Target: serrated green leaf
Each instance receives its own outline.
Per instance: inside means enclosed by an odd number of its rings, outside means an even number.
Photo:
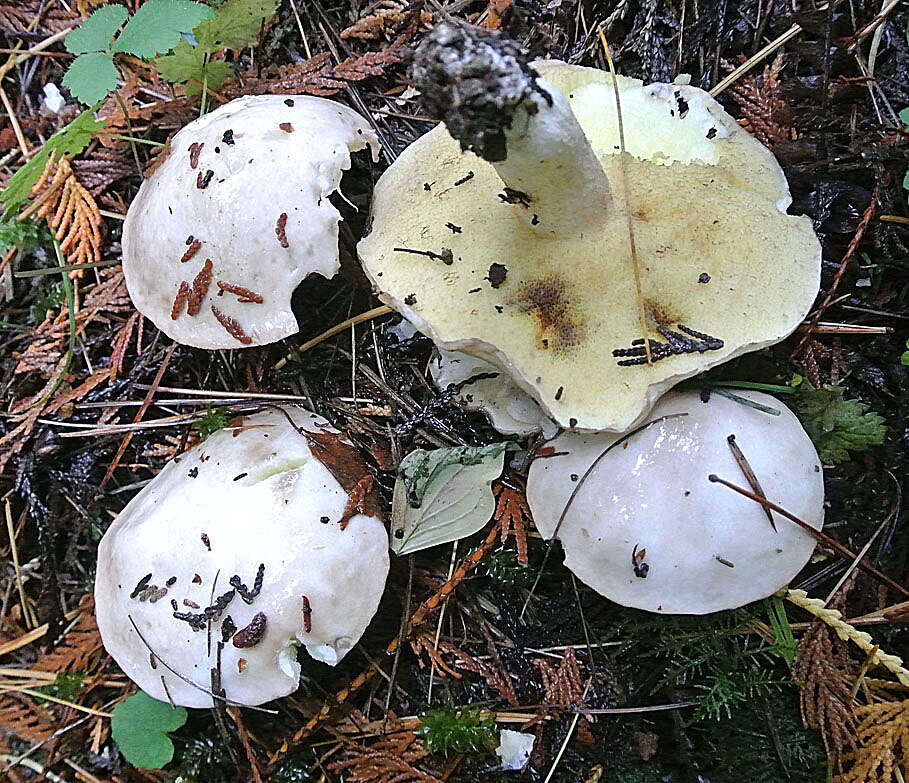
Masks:
[[[222,81],[233,73],[229,64],[219,60],[206,60],[204,51],[198,46],[194,47],[183,39],[174,49],[172,54],[160,57],[154,62],[161,77],[173,83],[185,83],[187,95],[191,97],[200,94],[203,84],[216,91]]]
[[[106,97],[110,90],[116,87],[118,74],[111,55],[105,52],[95,52],[79,55],[71,64],[62,81],[63,85],[69,89],[74,98],[85,104],[94,104]]]
[[[94,107],[81,113],[69,124],[51,136],[42,148],[10,178],[5,189],[0,194],[0,200],[4,203],[7,215],[17,210],[19,206],[28,200],[28,194],[43,172],[50,154],[55,151],[61,156],[79,154],[87,147],[95,133],[105,127],[105,121],[94,119]]]
[[[255,41],[264,22],[276,12],[278,0],[228,0],[219,9],[214,17],[201,23],[194,31],[198,46],[207,51],[212,52],[222,49],[242,49]]]
[[[142,691],[138,691],[115,707],[111,720],[112,736],[126,760],[137,767],[145,769],[159,769],[171,761],[174,753],[174,746],[168,734],[184,725],[187,719],[187,710],[182,707],[173,708],[168,704],[155,700]]]
[[[169,51],[179,43],[182,33],[189,33],[201,22],[214,16],[215,12],[206,5],[188,0],[147,0],[126,25],[112,48],[112,52],[123,52],[145,58],[150,58]]]
[[[82,54],[92,52],[107,51],[116,32],[128,17],[128,12],[125,7],[118,5],[108,5],[97,10],[77,28],[67,35],[65,41],[65,49],[72,54]]]
[[[474,534],[490,519],[496,505],[490,484],[501,474],[508,442],[483,447],[453,447],[428,451],[420,449],[410,453],[400,465],[393,495],[390,548],[399,556]]]
[[[796,401],[798,416],[815,445],[823,462],[832,464],[850,460],[850,452],[861,452],[883,443],[886,433],[883,417],[874,412],[869,412],[869,406],[857,400],[845,400],[843,387],[829,385],[819,389],[801,387]]]

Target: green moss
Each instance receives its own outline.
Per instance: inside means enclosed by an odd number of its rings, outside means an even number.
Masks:
[[[220,408],[211,408],[199,419],[194,423],[193,427],[199,435],[200,439],[205,439],[215,432],[226,427],[230,419],[230,413],[226,409]]]
[[[451,709],[441,708],[428,711],[420,716],[421,726],[413,733],[423,737],[429,752],[447,755],[452,752],[489,752],[496,746],[497,742],[494,719],[484,715],[480,709]]]

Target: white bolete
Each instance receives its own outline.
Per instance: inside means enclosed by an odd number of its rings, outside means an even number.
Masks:
[[[527,65],[516,45],[485,31],[445,23],[436,27],[417,48],[411,73],[429,112],[445,122],[410,145],[380,178],[374,193],[371,229],[357,248],[364,268],[380,296],[444,349],[467,352],[506,371],[562,427],[622,432],[639,422],[662,393],[681,380],[741,354],[781,341],[796,328],[816,297],[820,273],[821,248],[808,218],[785,214],[791,200],[785,178],[772,154],[737,124],[709,94],[684,84],[648,84],[593,69],[548,60]],[[624,121],[624,155],[619,132],[616,87]]]
[[[565,565],[594,590],[619,604],[667,614],[702,614],[736,607],[766,597],[787,584],[810,559],[816,540],[802,528],[774,512],[771,519],[761,504],[709,479],[711,473],[748,489],[748,468],[765,496],[820,531],[824,521],[824,492],[821,462],[811,441],[794,414],[774,398],[755,392],[735,392],[753,403],[776,410],[777,416],[714,392],[705,403],[697,392],[669,392],[661,399],[640,428],[626,435],[564,433],[549,443],[553,455],[537,458],[530,468],[526,492],[536,526],[545,539],[559,538],[565,553]]]
[[[300,672],[296,648],[302,645],[310,656],[333,666],[354,646],[377,609],[389,567],[387,532],[368,502],[358,504],[368,513],[359,513],[343,484],[360,472],[354,447],[321,419],[299,407],[271,408],[238,421],[169,463],[119,514],[100,542],[95,593],[97,622],[105,647],[127,675],[152,697],[190,707],[211,707],[212,669],[218,670],[224,699],[251,706],[288,694],[297,688]]]
[[[348,107],[330,100],[307,96],[265,95],[238,98],[188,124],[173,137],[167,157],[141,187],[128,212],[123,231],[123,268],[128,290],[137,308],[167,335],[183,344],[212,349],[268,344],[298,332],[298,325],[290,306],[294,288],[311,272],[331,278],[339,269],[338,234],[339,212],[328,199],[339,187],[343,171],[351,167],[351,154],[368,146],[377,151],[377,138],[366,120]]]

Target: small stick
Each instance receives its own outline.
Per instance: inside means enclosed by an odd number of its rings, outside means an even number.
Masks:
[[[727,438],[727,442],[738,465],[755,494],[766,499],[766,494],[763,490],[754,472],[742,451],[736,441],[734,434],[730,434]],[[763,505],[763,509],[774,531],[778,532],[770,509]]]
[[[128,614],[127,617],[133,628],[136,632],[142,642],[150,652],[154,653],[159,663],[160,663],[174,675],[192,687],[212,697],[221,701],[230,706],[245,707],[249,709],[270,714],[278,714],[277,711],[260,707],[244,705],[214,693],[208,689],[189,678],[181,674],[153,651],[149,643],[139,629],[132,616]],[[89,708],[82,708],[86,710]]]
[[[909,590],[900,585],[872,566],[857,558],[857,555],[834,539],[818,530],[785,509],[767,499],[734,484],[714,474],[710,474],[707,479],[714,483],[719,483],[745,496],[774,511],[798,525],[817,540],[840,554],[858,562],[858,567],[865,571],[886,585],[904,596],[909,597]]]
[[[327,339],[346,330],[352,325],[358,324],[394,312],[392,308],[386,305],[382,305],[352,317],[328,329],[316,337],[304,343],[277,363],[273,369],[280,369],[293,359],[295,355],[306,351]]]

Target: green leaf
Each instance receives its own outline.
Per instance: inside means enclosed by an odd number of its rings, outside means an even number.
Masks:
[[[218,10],[217,14],[212,18],[199,24],[194,33],[199,46],[210,53],[222,49],[242,49],[255,41],[264,22],[276,12],[278,0],[227,0]]]
[[[76,29],[67,35],[65,41],[65,49],[72,54],[107,51],[116,32],[128,17],[128,12],[125,7],[118,5],[108,5],[97,10]]]
[[[908,107],[901,110],[898,115],[901,121],[909,128],[909,107]]]
[[[886,432],[883,417],[874,412],[869,412],[869,406],[861,401],[844,399],[843,387],[829,385],[819,389],[802,386],[796,401],[798,415],[816,447],[823,462],[832,464],[850,460],[850,452],[861,452],[883,443]]]
[[[109,91],[116,87],[118,74],[111,55],[104,52],[95,52],[80,55],[72,62],[62,81],[63,85],[69,89],[74,98],[86,104],[94,104],[106,97]]]
[[[495,500],[490,485],[502,472],[505,452],[510,443],[499,443],[484,447],[452,447],[428,451],[420,449],[409,453],[400,465],[393,495],[391,534],[391,549],[399,556],[465,537],[477,531],[490,519],[495,507]]]
[[[112,52],[123,52],[147,59],[169,51],[181,41],[181,34],[190,32],[205,20],[214,16],[215,12],[206,5],[188,0],[147,0],[126,25],[112,48]]]
[[[73,121],[50,137],[42,148],[10,178],[5,189],[0,194],[0,199],[5,205],[7,215],[14,211],[28,199],[28,194],[43,172],[51,152],[56,151],[59,156],[80,154],[89,144],[94,134],[106,125],[105,121],[95,119],[93,107],[77,116]]]
[[[155,700],[142,691],[138,691],[115,707],[111,720],[112,736],[126,760],[137,767],[145,769],[159,769],[171,761],[174,753],[174,746],[168,734],[184,725],[187,719],[187,710],[182,707],[174,708],[163,702]]]
[[[212,89],[217,89],[223,80],[233,73],[229,64],[222,61],[206,60],[205,52],[199,46],[194,47],[183,39],[174,49],[172,54],[158,58],[155,63],[159,73],[164,79],[173,83],[185,83],[187,95],[192,96],[200,94],[203,83]]]

